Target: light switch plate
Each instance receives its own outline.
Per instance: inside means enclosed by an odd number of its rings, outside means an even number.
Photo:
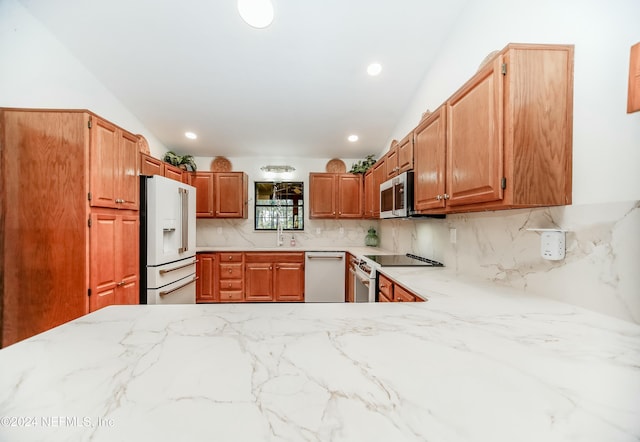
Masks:
[[[452,244],[456,244],[457,242],[457,231],[455,228],[451,228],[449,229],[450,239],[450,243]]]

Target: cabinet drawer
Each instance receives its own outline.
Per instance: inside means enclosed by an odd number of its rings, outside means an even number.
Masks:
[[[415,302],[416,298],[413,294],[402,287],[396,284],[394,288],[394,301],[399,302]]]
[[[242,258],[243,254],[241,253],[219,253],[219,261],[222,265],[222,263],[231,262],[242,262]]]
[[[242,291],[237,291],[221,290],[220,293],[220,302],[243,302],[244,300]]]
[[[241,291],[243,287],[243,281],[241,280],[220,280],[219,282],[219,286],[221,290],[237,290]]]
[[[219,279],[238,279],[242,278],[242,274],[243,268],[242,264],[227,264],[221,263],[219,267],[220,270],[219,275]]]
[[[378,286],[379,292],[383,294],[387,298],[390,300],[393,299],[393,282],[382,274],[379,275]]]

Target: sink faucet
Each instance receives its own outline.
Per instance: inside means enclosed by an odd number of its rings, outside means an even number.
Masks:
[[[280,207],[276,212],[276,227],[277,225],[276,234],[276,245],[279,247],[283,245],[283,225],[281,218]]]

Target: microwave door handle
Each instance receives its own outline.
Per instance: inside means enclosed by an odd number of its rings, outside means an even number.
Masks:
[[[397,184],[396,182],[392,182],[392,213],[393,215],[397,215],[396,204],[396,188]]]

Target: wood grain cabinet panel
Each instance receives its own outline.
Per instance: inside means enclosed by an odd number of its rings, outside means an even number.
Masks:
[[[137,210],[139,201],[138,163],[139,155],[137,137],[106,121],[96,116],[90,116],[88,124],[90,128],[90,176],[91,206],[121,209]]]
[[[357,219],[362,218],[363,212],[363,177],[359,174],[315,173],[310,173],[309,177],[310,187],[310,219]]]
[[[229,253],[221,253],[217,254],[218,270],[218,290],[216,297],[219,295],[220,302],[240,302],[244,301],[244,255],[240,252],[233,252]]]
[[[373,169],[369,169],[364,175],[363,184],[364,199],[363,212],[363,218],[368,219],[374,218],[374,200],[378,193],[379,192],[375,192],[374,185],[373,186],[374,180]]]
[[[406,289],[391,279],[379,273],[378,280],[378,302],[423,302],[426,300]]]
[[[165,164],[164,171],[164,176],[173,180],[181,182],[183,181],[183,170],[178,167],[174,166],[170,164]]]
[[[246,219],[248,215],[248,177],[246,173],[242,172],[194,172],[189,174],[189,184],[197,188],[196,199],[196,216],[199,218],[239,218]]]
[[[0,160],[3,165],[0,188],[0,199],[4,202],[0,217],[0,272],[3,276],[0,291],[2,306],[2,346],[6,346],[86,314],[91,309],[114,303],[138,303],[138,183],[139,157],[136,137],[89,111],[65,110],[17,109],[0,108]]]
[[[247,252],[245,256],[245,279],[246,287],[245,300],[250,301],[269,302],[273,301],[282,302],[304,302],[304,253],[300,252]]]
[[[274,269],[274,284],[275,300],[279,302],[304,302],[305,281],[304,262],[276,262]]]
[[[442,108],[424,119],[414,131],[415,143],[414,149],[416,181],[414,190],[416,210],[424,214],[453,213],[472,211],[563,205],[572,204],[573,49],[572,45],[547,45],[509,44],[481,69],[446,102]]]
[[[123,215],[120,211],[107,210],[99,211],[92,211],[90,232],[91,294],[89,298],[90,311],[94,311],[109,305],[120,304],[139,304],[139,246],[137,241],[132,242],[130,238],[136,238],[139,231],[139,217],[135,212],[129,215]]]
[[[640,111],[640,42],[631,47],[629,73],[628,96],[627,112],[630,113]]]
[[[164,176],[164,172],[165,164],[164,162],[149,155],[144,154],[140,153],[140,175],[150,176],[155,175]]]
[[[274,272],[272,263],[263,263],[247,262],[245,266],[245,288],[246,286],[245,297],[245,301],[257,301],[262,302],[275,300],[273,286]]]
[[[215,302],[219,301],[219,296],[217,296],[217,288],[218,284],[217,275],[217,255],[213,253],[197,253],[196,268],[196,303],[202,303]]]
[[[414,194],[415,210],[420,211],[438,209],[444,209],[446,204],[444,196],[446,192],[446,144],[445,107],[441,106],[438,110],[430,115],[418,125],[414,131],[415,142],[414,147],[415,164],[414,175]]]

